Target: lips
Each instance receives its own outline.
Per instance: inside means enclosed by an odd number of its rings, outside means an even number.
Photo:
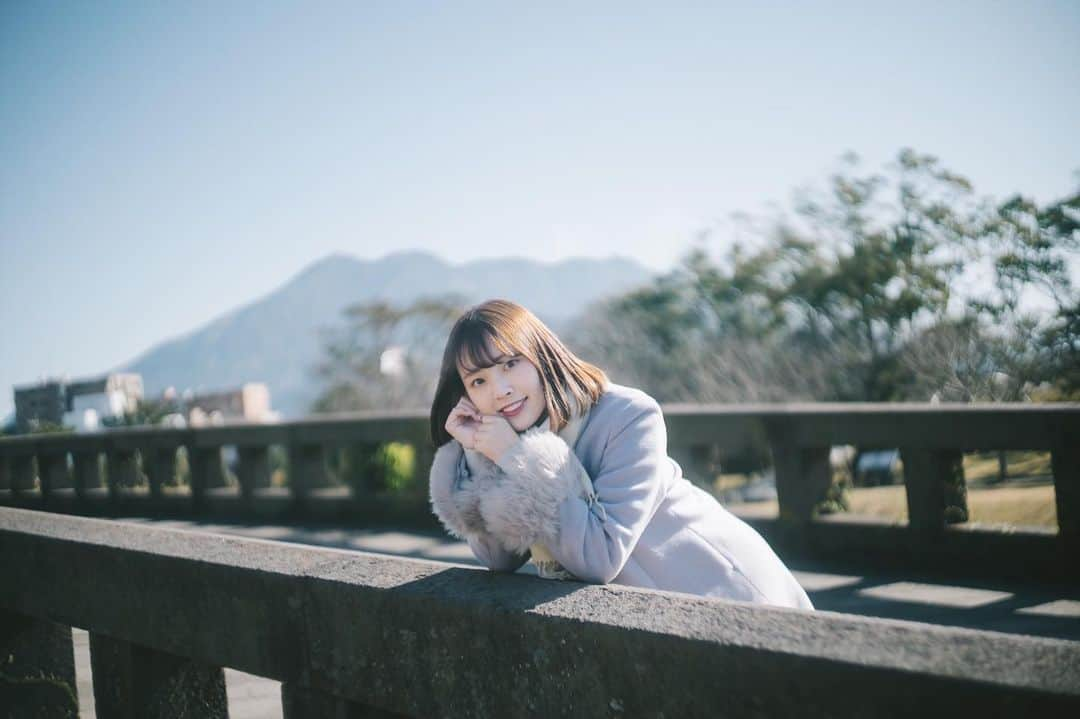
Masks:
[[[523,408],[527,397],[526,397],[502,408],[498,412],[505,417],[512,417],[517,415]]]

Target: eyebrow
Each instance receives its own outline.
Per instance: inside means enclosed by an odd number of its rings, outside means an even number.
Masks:
[[[473,375],[496,364],[500,364],[509,359],[511,359],[518,355],[511,355],[501,354],[492,359],[492,364],[487,367],[480,367],[467,372],[465,374],[463,379],[467,379]]]

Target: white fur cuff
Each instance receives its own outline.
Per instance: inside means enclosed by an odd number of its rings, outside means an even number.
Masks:
[[[556,544],[559,531],[559,506],[568,497],[581,496],[580,463],[564,440],[549,431],[531,430],[520,436],[520,440],[499,459],[499,466],[503,471],[496,485],[487,489],[480,497],[480,511],[487,529],[500,540],[505,548],[516,553],[522,553],[538,542],[550,546]]]
[[[479,510],[479,500],[478,483],[469,477],[459,476],[463,447],[454,439],[437,450],[433,462],[429,481],[430,499],[433,511],[450,534],[461,539],[484,532],[484,522]]]

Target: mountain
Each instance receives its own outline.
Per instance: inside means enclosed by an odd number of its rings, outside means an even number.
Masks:
[[[286,417],[304,414],[321,389],[311,372],[321,352],[319,329],[338,325],[343,308],[358,303],[379,300],[402,305],[425,295],[457,293],[474,303],[498,296],[521,303],[556,328],[575,315],[589,302],[646,284],[653,274],[629,259],[573,259],[550,264],[521,259],[481,260],[454,266],[423,252],[400,252],[370,262],[335,253],[308,266],[286,284],[257,301],[224,314],[201,329],[159,344],[121,369],[142,374],[147,396],[156,396],[167,387],[211,391],[255,381],[266,383],[271,391],[272,406]]]

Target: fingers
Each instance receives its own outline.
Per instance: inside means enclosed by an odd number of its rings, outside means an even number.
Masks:
[[[452,410],[451,414],[457,413],[480,421],[481,415],[475,405],[465,397],[462,397]]]

